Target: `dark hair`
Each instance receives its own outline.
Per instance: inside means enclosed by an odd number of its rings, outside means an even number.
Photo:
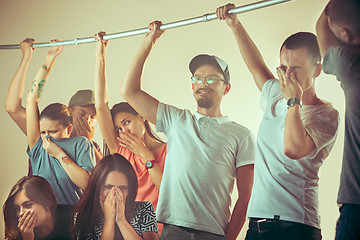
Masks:
[[[71,231],[74,238],[78,237],[81,239],[85,239],[87,235],[95,229],[95,226],[99,225],[103,218],[103,214],[100,203],[100,191],[109,173],[113,171],[117,171],[123,173],[126,177],[128,181],[128,195],[125,202],[125,216],[128,222],[130,222],[131,215],[133,211],[135,200],[137,193],[138,185],[137,176],[130,162],[120,154],[112,154],[114,155],[109,155],[100,160],[93,170],[90,177],[88,184],[82,196],[74,209],[74,215],[75,221]]]
[[[328,4],[325,9],[325,14],[329,17],[331,21],[335,22],[336,24],[345,25],[351,29],[348,29],[354,33],[354,34],[359,35],[360,35],[360,1],[358,0],[331,0]]]
[[[30,200],[34,202],[42,205],[46,209],[50,211],[53,217],[54,216],[57,205],[56,197],[50,185],[47,180],[42,177],[38,176],[24,176],[14,185],[9,194],[3,206],[3,210],[5,225],[5,239],[15,239],[20,233],[18,227],[18,220],[15,207],[14,206],[14,199],[15,195],[21,191],[24,191],[26,195]]]
[[[67,127],[71,124],[72,124],[72,118],[71,109],[65,105],[60,103],[54,103],[49,105],[44,109],[43,110],[40,115],[40,120],[42,119],[57,120],[62,126],[66,128]]]
[[[111,111],[111,115],[113,120],[114,119],[115,115],[119,113],[124,112],[130,113],[134,115],[139,115],[138,113],[129,103],[125,102],[121,102],[119,103],[114,105],[110,111]],[[145,119],[144,123],[146,130],[150,137],[159,142],[164,143],[152,130],[148,121],[146,120]]]
[[[306,47],[308,51],[308,55],[314,64],[320,63],[321,59],[321,57],[319,47],[316,36],[312,33],[308,32],[299,32],[290,36],[285,40],[280,49],[280,52],[284,47],[287,49],[291,50],[295,50],[304,47]]]

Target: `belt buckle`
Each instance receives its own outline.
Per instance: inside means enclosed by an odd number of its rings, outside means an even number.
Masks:
[[[257,229],[259,233],[261,233],[268,232],[269,230],[269,228],[266,229],[266,227],[263,231],[261,228],[261,224],[263,223],[266,223],[267,219],[259,219],[261,220],[257,220]]]

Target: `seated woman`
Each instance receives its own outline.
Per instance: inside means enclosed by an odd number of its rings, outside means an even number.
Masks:
[[[5,226],[5,239],[29,240],[40,239],[48,240],[61,239],[71,239],[70,230],[70,225],[72,217],[71,211],[73,206],[67,205],[57,205],[56,197],[49,183],[43,178],[39,176],[28,176],[20,179],[11,190],[9,195],[3,206],[3,210]]]
[[[107,86],[105,74],[105,53],[108,42],[102,39],[103,31],[94,36],[97,40],[95,84],[95,105],[100,128],[104,139],[111,153],[118,153],[124,156],[132,165],[137,175],[138,181],[138,194],[136,198],[137,201],[150,201],[156,210],[161,180],[165,163],[166,151],[166,144],[157,137],[152,131],[148,121],[141,116],[126,102],[122,102],[114,105],[111,111],[108,106],[108,99]],[[161,232],[162,224],[158,224],[159,232]]]
[[[55,194],[59,204],[64,204],[75,205],[82,191],[86,187],[89,177],[89,172],[92,170],[95,157],[92,143],[84,137],[79,137],[69,138],[73,128],[71,111],[66,105],[58,103],[51,104],[44,109],[39,116],[38,103],[48,77],[49,72],[54,64],[55,60],[63,50],[63,47],[57,46],[49,49],[44,63],[37,74],[28,93],[26,101],[26,125],[28,144],[28,153],[30,160],[33,175],[42,176],[49,182]]]
[[[90,177],[88,185],[84,193],[75,207],[74,225],[72,228],[73,237],[77,239],[100,239],[104,240],[117,239],[144,239],[148,240],[153,239],[159,239],[154,209],[150,202],[143,202],[135,201],[138,185],[136,173],[127,159],[118,154],[105,156],[95,167]]]

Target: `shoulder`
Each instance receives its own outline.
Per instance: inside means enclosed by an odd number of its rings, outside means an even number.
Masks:
[[[316,132],[325,132],[323,133],[334,135],[337,131],[339,124],[340,120],[339,113],[330,103],[323,100],[322,100],[320,105],[314,106],[310,106],[310,108],[307,108],[303,110],[304,115],[304,119],[303,120],[305,124],[307,129],[312,128],[316,129]]]
[[[67,139],[67,143],[69,143],[71,145],[76,146],[76,148],[80,148],[78,147],[80,146],[85,148],[83,149],[94,148],[94,146],[92,142],[90,140],[83,136],[75,136],[77,137],[72,137]]]
[[[134,208],[134,212],[145,212],[149,211],[154,212],[154,208],[152,204],[148,201],[135,201]]]
[[[331,103],[321,99],[319,105],[315,106],[312,107],[311,116],[317,118],[321,117],[324,118],[324,117],[327,119],[331,121],[339,118],[339,114],[338,110],[333,107]]]
[[[138,216],[143,216],[141,217],[150,216],[154,216],[155,214],[155,210],[152,204],[148,201],[135,201],[133,213],[133,217]]]
[[[160,114],[163,113],[169,114],[184,115],[192,115],[192,114],[189,110],[185,109],[181,109],[171,105],[163,103],[160,102],[158,108]]]
[[[231,121],[226,124],[231,130],[234,134],[239,135],[240,138],[242,138],[252,133],[248,128],[240,124],[233,121]]]
[[[68,138],[75,142],[77,142],[85,144],[92,144],[92,142],[90,140],[83,136],[78,136],[74,137]]]
[[[349,47],[345,46],[344,46],[335,45],[330,47],[326,55],[325,55],[323,63],[324,67],[324,71],[327,73],[332,71],[332,67],[334,66],[345,67],[347,68],[353,66],[359,66],[360,62],[360,53],[355,51]]]
[[[75,137],[66,138],[60,139],[56,139],[52,138],[53,141],[58,144],[66,144],[64,145],[71,144],[91,144],[92,146],[92,142],[85,137],[81,136],[77,136]]]

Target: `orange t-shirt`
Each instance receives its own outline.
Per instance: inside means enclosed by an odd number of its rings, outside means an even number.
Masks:
[[[154,184],[142,159],[142,158],[132,152],[128,149],[119,145],[118,144],[116,152],[120,154],[128,160],[132,165],[137,175],[138,183],[138,191],[135,201],[149,201],[153,205],[156,211],[157,206],[159,191]],[[154,163],[158,163],[163,171],[164,167],[166,154],[166,142],[158,151],[155,155],[155,159]],[[158,223],[159,233],[160,234],[162,230],[162,224]]]

